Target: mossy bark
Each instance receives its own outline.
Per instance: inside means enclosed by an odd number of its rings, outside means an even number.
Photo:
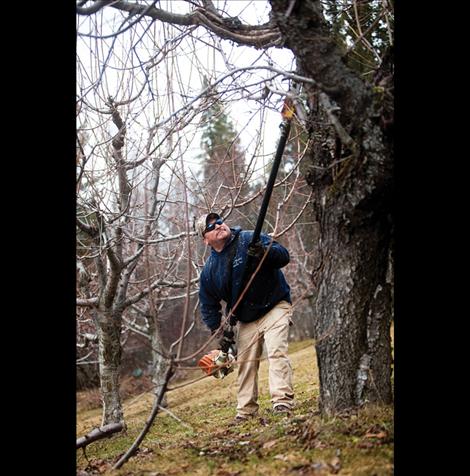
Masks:
[[[121,314],[118,312],[112,312],[108,310],[102,310],[97,313],[97,331],[99,343],[99,358],[100,386],[103,405],[103,409],[102,426],[113,423],[120,423],[124,421],[119,389],[120,385],[120,375],[121,357],[122,351],[120,342],[121,328]]]
[[[371,402],[391,403],[392,399],[390,327],[392,315],[392,290],[387,275],[393,231],[392,210],[392,173],[393,151],[391,142],[383,128],[372,87],[347,66],[322,13],[321,2],[312,0],[292,2],[285,0],[271,0],[272,17],[282,32],[285,45],[295,53],[299,73],[316,81],[317,85],[303,85],[308,97],[308,127],[312,145],[308,152],[305,176],[314,191],[314,210],[319,230],[316,269],[312,277],[315,297],[314,324],[320,381],[320,407],[324,413],[333,413]],[[328,111],[327,103],[334,107]]]

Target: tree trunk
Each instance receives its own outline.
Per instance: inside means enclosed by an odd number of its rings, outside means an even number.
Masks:
[[[314,191],[314,209],[319,226],[318,263],[312,279],[316,293],[314,320],[317,356],[320,378],[320,407],[323,412],[330,414],[370,402],[392,402],[390,328],[392,312],[391,286],[387,274],[392,238],[391,204],[393,151],[389,138],[384,134],[372,88],[347,67],[324,19],[320,1],[299,1],[271,0],[273,18],[281,30],[285,43],[296,55],[298,71],[304,76],[314,79],[318,85],[305,87],[309,100],[309,131],[312,144],[308,157],[309,166],[305,174]]]
[[[112,312],[109,310],[99,310],[96,323],[99,346],[99,353],[100,386],[103,403],[103,414],[101,427],[113,423],[120,423],[124,421],[119,390],[120,380],[121,352],[120,338],[121,334],[121,316],[119,312]]]
[[[389,234],[386,218],[368,221],[356,227],[344,227],[340,209],[327,210],[321,240],[323,256],[323,270],[316,303],[315,327],[316,348],[320,379],[320,409],[328,414],[368,402],[391,403],[391,357],[390,332],[391,306],[390,285],[386,281],[386,274],[388,258]]]

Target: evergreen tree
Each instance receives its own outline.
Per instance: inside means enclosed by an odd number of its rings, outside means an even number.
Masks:
[[[237,133],[222,101],[216,101],[203,113],[202,120],[203,130],[201,140],[201,147],[204,151],[201,157],[203,161],[202,174],[202,187],[204,191],[205,207],[219,212],[224,208],[229,209],[241,201],[249,192],[249,185],[243,183],[246,171],[245,162],[245,154],[243,150]],[[234,210],[230,217],[230,225],[239,225],[243,228],[251,227],[250,211],[247,205]]]

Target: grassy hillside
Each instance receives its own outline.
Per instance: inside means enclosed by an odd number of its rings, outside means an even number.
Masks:
[[[297,404],[293,415],[289,418],[270,413],[267,368],[265,360],[260,365],[260,415],[241,425],[231,425],[236,409],[236,370],[221,381],[210,377],[168,392],[169,409],[178,419],[160,412],[136,454],[120,470],[110,471],[111,467],[129,447],[140,432],[150,412],[153,396],[149,392],[126,400],[123,408],[128,428],[126,432],[88,445],[85,455],[81,449],[77,451],[77,474],[100,474],[104,472],[111,475],[160,476],[173,475],[220,476],[329,475],[380,476],[393,474],[393,408],[376,406],[361,409],[356,413],[323,420],[316,409],[319,388],[315,352],[311,341],[290,344],[290,355],[294,371],[294,386]],[[77,418],[77,436],[81,436],[100,425],[101,409],[83,410],[79,407]],[[203,375],[198,370],[193,378]]]

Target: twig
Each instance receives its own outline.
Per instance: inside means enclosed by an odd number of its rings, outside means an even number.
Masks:
[[[165,412],[184,426],[193,431],[194,431],[194,428],[188,424],[184,422],[173,413],[171,411],[164,407],[160,406],[159,409]]]
[[[334,106],[330,101],[329,97],[325,93],[321,92],[319,96],[320,101],[326,112],[329,119],[342,143],[353,151],[353,155],[355,155],[357,151],[357,145],[341,124],[338,119],[334,114],[339,108]]]

